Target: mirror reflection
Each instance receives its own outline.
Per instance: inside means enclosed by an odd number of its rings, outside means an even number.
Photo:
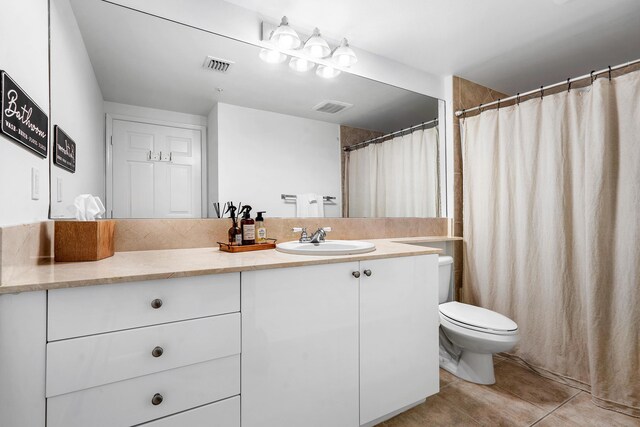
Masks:
[[[75,174],[51,164],[51,217],[71,217],[73,200],[78,194],[91,193],[104,199],[108,216],[116,218],[183,218],[218,217],[227,201],[252,205],[255,211],[267,211],[266,217],[431,217],[444,215],[444,138],[439,138],[438,113],[443,101],[344,72],[333,78],[323,78],[314,72],[299,72],[287,63],[269,63],[260,58],[262,48],[98,0],[51,0],[51,119],[77,143],[77,162]]]

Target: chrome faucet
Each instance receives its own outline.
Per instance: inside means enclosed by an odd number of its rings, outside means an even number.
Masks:
[[[322,227],[315,231],[311,237],[308,236],[307,231],[305,227],[297,227],[292,229],[293,232],[302,232],[299,241],[301,243],[311,243],[318,244],[326,241],[325,240],[326,234],[332,230],[331,227]]]

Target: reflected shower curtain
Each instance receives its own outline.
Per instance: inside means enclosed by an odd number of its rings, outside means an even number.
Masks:
[[[402,135],[381,143],[373,144],[350,152],[347,166],[349,197],[349,217],[438,217],[439,207],[438,131],[435,127],[424,130],[420,129],[406,135]]]
[[[640,71],[612,79],[597,79],[589,90],[575,90],[525,102],[519,105],[485,112],[463,121],[463,168],[464,232],[466,251],[464,270],[464,300],[498,311],[514,319],[519,325],[522,339],[513,353],[545,375],[568,381],[590,391],[596,404],[640,417]]]

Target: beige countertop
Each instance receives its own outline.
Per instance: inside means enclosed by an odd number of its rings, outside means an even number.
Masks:
[[[0,294],[13,293],[126,282],[244,271],[334,263],[440,253],[442,250],[415,244],[456,240],[460,238],[436,237],[411,237],[413,238],[374,239],[366,240],[376,244],[376,250],[365,254],[338,256],[317,256],[285,254],[274,250],[267,250],[234,254],[222,252],[215,248],[206,248],[118,252],[112,257],[97,262],[51,263],[30,268],[9,282],[0,284]]]

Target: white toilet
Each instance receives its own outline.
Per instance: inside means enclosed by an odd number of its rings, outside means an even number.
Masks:
[[[519,342],[519,336],[517,324],[507,317],[493,311],[479,307],[452,301],[448,303],[451,287],[451,272],[453,260],[451,256],[439,256],[439,295],[440,335],[440,367],[465,380],[481,384],[494,384],[495,380],[493,364],[493,354],[510,350]]]

